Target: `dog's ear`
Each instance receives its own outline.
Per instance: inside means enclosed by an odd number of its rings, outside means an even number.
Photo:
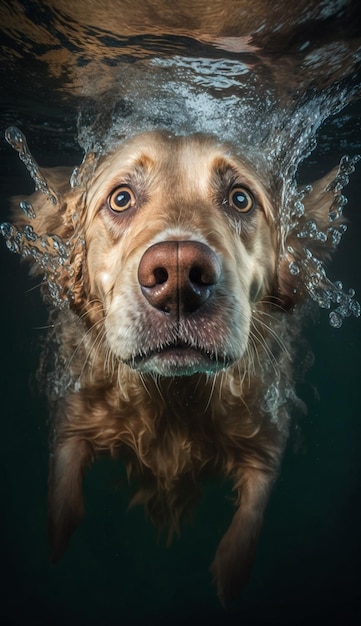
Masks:
[[[300,222],[301,227],[310,220],[314,220],[316,223],[318,231],[327,231],[330,225],[330,214],[332,210],[335,198],[337,194],[333,185],[337,175],[339,168],[335,167],[323,177],[312,183],[310,192],[305,195],[303,202],[305,211]]]
[[[89,152],[85,156],[80,166],[75,168],[70,167],[38,168],[48,188],[49,193],[43,190],[37,191],[30,196],[18,196],[11,199],[12,216],[14,225],[21,228],[29,224],[39,237],[49,234],[54,234],[65,240],[70,238],[81,221],[83,210],[82,212],[83,195],[87,185],[87,181],[92,177],[98,158],[95,153]],[[18,207],[24,206],[24,202],[30,209],[23,211]],[[51,192],[55,193],[53,198]]]
[[[84,299],[84,282],[86,278],[86,270],[84,262],[84,244],[81,232],[81,222],[83,213],[83,203],[84,189],[82,185],[71,186],[71,177],[74,168],[62,167],[50,168],[45,168],[41,170],[49,186],[56,194],[56,200],[44,191],[38,191],[27,197],[23,196],[13,197],[11,201],[12,230],[15,230],[14,241],[17,245],[13,249],[21,254],[25,261],[31,264],[30,275],[35,276],[42,276],[46,279],[43,284],[44,290],[48,285],[49,291],[56,292],[61,300],[70,299],[73,306],[82,306]]]
[[[311,256],[321,262],[328,260],[335,249],[339,239],[338,235],[340,226],[346,221],[338,209],[340,205],[340,192],[334,184],[338,171],[337,166],[310,186],[310,190],[306,192],[302,202],[303,208],[302,214],[295,219],[295,223],[286,236],[282,244],[278,276],[278,291],[277,298],[283,307],[290,308],[307,296],[305,281],[309,279],[305,274],[303,261]]]
[[[29,196],[15,196],[11,198],[11,213],[12,221],[16,227],[21,228],[29,225],[39,237],[52,233],[62,237],[66,236],[67,224],[67,212],[69,191],[71,191],[70,180],[72,168],[64,167],[56,167],[54,168],[42,168],[42,172],[50,187],[56,191],[58,201],[56,202],[48,195],[41,191],[37,191]],[[23,211],[20,207],[24,207]]]

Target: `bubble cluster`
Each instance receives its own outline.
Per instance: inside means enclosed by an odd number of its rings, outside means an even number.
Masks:
[[[53,204],[57,204],[58,200],[57,194],[50,186],[30,152],[24,135],[18,128],[13,126],[6,129],[5,134],[5,138],[9,145],[18,152],[20,158],[24,163],[30,175],[34,181],[36,190],[39,190],[50,198]]]
[[[40,269],[43,276],[42,290],[45,300],[51,305],[61,309],[68,307],[73,298],[75,275],[75,270],[72,258],[79,248],[84,246],[84,241],[81,236],[78,215],[73,214],[73,221],[74,231],[70,239],[64,240],[56,234],[46,233],[37,233],[31,221],[36,219],[36,214],[32,205],[28,200],[21,200],[19,206],[30,222],[22,226],[17,226],[8,222],[0,223],[0,233],[4,237],[7,248],[25,259],[32,259]],[[20,159],[24,162],[35,183],[35,188],[46,196],[50,198],[53,204],[58,204],[60,200],[59,196],[49,185],[32,156],[27,146],[26,140],[22,132],[15,127],[11,127],[6,130],[5,135],[7,141],[19,154]],[[82,180],[82,176],[94,168],[95,160],[94,155],[87,155],[84,160],[84,164],[74,170],[69,183],[71,188],[80,187]]]
[[[27,224],[23,228],[19,228],[12,224],[5,222],[0,225],[0,231],[5,239],[6,245],[10,251],[18,254],[24,258],[32,258],[42,271],[44,277],[43,282],[46,294],[53,304],[61,308],[68,305],[69,298],[68,294],[64,292],[64,287],[60,279],[60,272],[63,276],[65,270],[70,277],[72,271],[71,267],[67,264],[70,254],[70,241],[64,242],[59,236],[49,234],[40,236],[35,232],[31,224]]]
[[[269,384],[266,389],[261,405],[261,409],[266,412],[274,415],[273,421],[277,421],[276,417],[279,406],[284,401],[282,396],[280,392],[280,387],[278,379],[277,382]]]
[[[300,277],[307,293],[321,308],[330,309],[329,320],[332,327],[337,328],[341,327],[344,319],[351,316],[360,317],[360,303],[354,299],[355,291],[351,289],[345,292],[340,281],[333,282],[327,277],[324,264],[313,250],[326,243],[330,248],[338,246],[347,227],[344,223],[340,222],[347,199],[341,192],[344,186],[348,184],[350,174],[354,172],[356,163],[361,157],[357,155],[351,158],[346,155],[341,158],[337,174],[334,179],[325,189],[325,193],[333,191],[334,195],[329,209],[327,228],[320,229],[314,219],[300,222],[300,218],[305,215],[303,200],[313,189],[310,185],[295,195],[294,207],[290,212],[290,219],[288,228],[296,233],[296,237],[302,242],[302,255],[289,246],[286,252],[290,259],[288,267],[291,275]]]
[[[20,208],[22,209],[26,216],[32,219],[33,219],[37,216],[36,215],[30,202],[25,200],[21,200],[19,204]]]
[[[331,326],[337,328],[341,327],[343,320],[347,317],[353,316],[360,317],[360,305],[358,301],[354,299],[355,291],[351,288],[346,293],[343,289],[343,284],[339,281],[332,282],[327,276],[323,265],[321,261],[312,255],[302,262],[304,274],[306,280],[305,285],[307,291],[310,296],[321,308],[326,309],[336,308],[330,312],[329,319]]]
[[[261,400],[260,404],[260,408],[263,413],[267,414],[271,422],[276,425],[280,433],[288,428],[289,413],[287,409],[287,405],[292,404],[300,404],[292,386],[285,380],[281,376],[279,371],[275,370],[274,364],[266,358],[263,364],[262,380],[259,391]]]

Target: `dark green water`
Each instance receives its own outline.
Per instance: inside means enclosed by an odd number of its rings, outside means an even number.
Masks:
[[[191,525],[184,527],[181,536],[168,548],[138,508],[127,511],[127,490],[123,468],[110,461],[99,461],[88,473],[85,480],[85,521],[76,532],[63,559],[56,566],[49,564],[46,534],[47,448],[47,412],[45,404],[31,389],[31,378],[37,366],[39,336],[47,316],[36,289],[30,291],[26,271],[3,244],[0,248],[1,304],[1,432],[0,475],[2,500],[1,521],[1,548],[0,623],[21,626],[30,624],[139,625],[195,623],[264,626],[311,624],[357,624],[361,615],[360,533],[361,523],[361,443],[360,378],[361,320],[348,318],[340,329],[330,328],[327,312],[321,311],[314,325],[304,331],[316,359],[298,393],[307,402],[308,412],[293,429],[279,479],[269,504],[252,578],[239,601],[226,614],[219,605],[208,569],[218,542],[232,515],[230,487],[219,482],[207,485]],[[80,162],[81,152],[75,141],[77,96],[56,98],[54,78],[47,74],[33,51],[27,52],[23,85],[21,61],[1,70],[9,79],[2,91],[0,131],[12,122],[21,126],[39,163],[50,165]],[[320,125],[316,148],[301,166],[300,179],[315,179],[337,163],[343,154],[361,152],[360,101],[354,101]],[[360,251],[361,221],[361,165],[345,191],[349,201],[346,212],[350,225],[333,262],[330,276],[361,293]],[[1,221],[7,217],[8,199],[14,193],[31,191],[32,185],[14,152],[3,142],[0,148]],[[7,63],[11,55],[8,37],[3,58]],[[14,52],[20,42],[13,41]]]

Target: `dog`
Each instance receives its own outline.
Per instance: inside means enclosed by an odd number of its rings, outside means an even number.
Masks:
[[[315,183],[305,196],[298,231],[291,229],[286,238],[280,234],[280,183],[252,165],[236,146],[209,135],[176,136],[164,131],[151,130],[121,141],[105,154],[89,153],[77,171],[62,167],[40,170],[47,186],[26,199],[18,197],[15,202],[32,208],[31,212],[13,211],[18,231],[26,234],[33,276],[44,275],[43,295],[51,305],[51,327],[42,367],[48,382],[51,440],[48,516],[49,537],[53,561],[60,559],[83,516],[82,481],[86,468],[103,453],[123,459],[134,491],[131,504],[141,503],[152,521],[171,536],[196,501],[202,481],[217,474],[234,482],[235,514],[217,550],[211,569],[223,605],[235,600],[248,580],[267,502],[278,473],[289,430],[290,412],[298,401],[294,388],[294,362],[307,294],[300,272],[289,270],[302,255],[304,240],[298,234],[312,222],[321,233],[330,228],[330,211],[334,205],[336,168]],[[310,239],[309,246],[318,258],[327,259],[336,246],[331,236],[321,243],[319,238]],[[341,213],[332,222],[333,231],[344,223]],[[49,373],[49,353],[54,371]]]

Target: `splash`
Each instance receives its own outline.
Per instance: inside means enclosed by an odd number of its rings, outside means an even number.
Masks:
[[[4,238],[8,249],[26,259],[32,259],[43,274],[42,289],[44,300],[51,306],[61,309],[68,308],[74,297],[74,287],[77,271],[80,269],[74,261],[76,257],[82,258],[80,253],[85,245],[78,213],[72,214],[73,232],[69,239],[64,239],[56,234],[48,233],[37,233],[31,222],[36,219],[36,214],[30,201],[22,199],[18,205],[30,222],[21,227],[8,222],[0,223],[0,232]],[[62,199],[59,193],[52,188],[40,170],[28,147],[23,133],[17,127],[10,127],[5,132],[5,137],[8,142],[19,154],[35,183],[35,190],[39,191],[51,200],[52,204],[61,206]],[[84,158],[82,164],[74,169],[69,180],[69,187],[73,190],[82,188],[84,184],[92,175],[98,159],[94,153],[89,153]],[[54,207],[55,212],[59,207]]]
[[[67,307],[69,302],[68,296],[64,292],[64,288],[61,281],[59,280],[60,274],[64,275],[64,270],[70,279],[74,275],[74,270],[68,262],[70,255],[71,241],[64,241],[56,235],[47,234],[39,236],[34,230],[33,226],[29,224],[22,228],[18,228],[13,224],[6,222],[0,225],[0,231],[5,239],[7,248],[12,252],[19,254],[24,259],[32,258],[41,270],[43,274],[43,280],[45,300],[59,308]],[[30,209],[32,218],[35,215]],[[29,212],[29,206],[25,211]]]
[[[0,223],[0,232],[5,239],[6,245],[10,251],[18,254],[25,259],[32,259],[40,269],[43,276],[43,292],[44,298],[50,305],[61,309],[68,306],[72,298],[72,288],[74,280],[75,270],[70,258],[78,246],[84,243],[80,237],[77,229],[70,239],[65,241],[56,234],[46,233],[38,234],[31,223],[37,217],[32,204],[27,200],[21,200],[19,206],[30,222],[20,227],[8,222]],[[61,200],[58,194],[48,183],[30,152],[25,138],[22,132],[16,127],[9,127],[5,133],[5,137],[9,144],[19,153],[19,157],[24,163],[35,183],[35,188],[49,198],[54,205],[60,204]],[[64,275],[66,280],[64,285]]]
[[[5,139],[11,146],[14,149],[18,152],[20,158],[24,163],[35,183],[35,188],[49,197],[54,205],[58,204],[58,198],[56,193],[50,186],[30,152],[24,134],[16,127],[9,127],[5,132]]]
[[[98,99],[91,97],[80,113],[80,121],[78,127],[78,140],[85,153],[91,151],[102,152],[115,149],[120,142],[141,132],[161,129],[177,135],[187,135],[200,132],[217,136],[221,141],[249,147],[264,144],[264,140],[273,124],[272,112],[275,106],[275,99],[270,88],[262,83],[244,62],[228,59],[197,58],[175,55],[167,58],[154,58],[145,64],[140,62],[133,65],[131,72],[124,70],[110,92]]]
[[[313,243],[324,244],[330,241],[333,247],[337,247],[347,229],[346,224],[338,222],[343,213],[343,208],[347,202],[347,198],[341,193],[344,187],[348,184],[350,175],[355,171],[355,166],[361,157],[357,155],[351,158],[346,154],[341,159],[336,177],[326,188],[325,192],[334,191],[334,197],[329,208],[328,220],[329,224],[326,230],[319,230],[315,221],[311,219],[301,225],[299,219],[306,213],[302,200],[312,191],[312,187],[308,186],[300,192],[291,212],[289,222],[289,228],[294,230],[298,239],[302,241],[303,257],[289,261],[289,271],[292,276],[302,277],[302,283],[311,299],[324,309],[336,308],[330,311],[329,318],[330,325],[335,328],[340,328],[345,318],[352,316],[359,317],[361,310],[359,302],[354,299],[355,293],[354,288],[345,292],[341,281],[332,282],[327,276],[323,262],[312,252]],[[293,259],[296,251],[288,245],[286,252]]]

